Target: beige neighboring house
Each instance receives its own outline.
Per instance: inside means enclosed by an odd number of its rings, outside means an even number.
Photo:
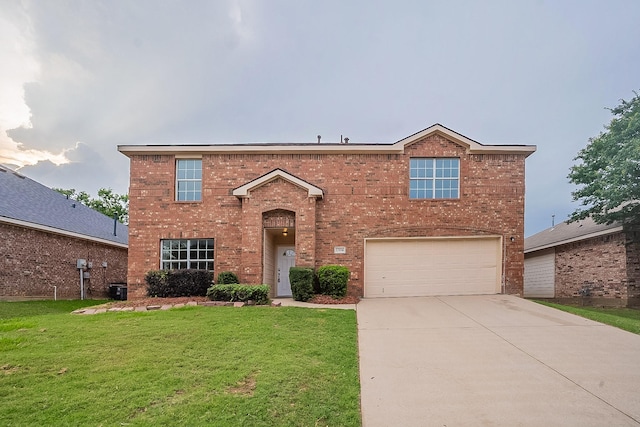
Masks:
[[[589,218],[581,221],[570,223],[564,222],[526,238],[524,247],[525,259],[524,282],[524,296],[528,298],[551,299],[559,302],[572,304],[606,306],[640,306],[640,231],[617,223],[608,225],[598,224]]]

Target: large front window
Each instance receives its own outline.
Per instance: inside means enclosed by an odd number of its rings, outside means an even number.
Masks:
[[[166,240],[161,240],[161,269],[167,270],[176,269],[196,269],[209,270],[213,271],[214,267],[214,239],[168,239]]]
[[[181,201],[198,201],[202,200],[202,159],[179,159],[176,163],[176,200]]]
[[[409,195],[411,199],[430,199],[459,198],[459,158],[410,158],[410,184]]]

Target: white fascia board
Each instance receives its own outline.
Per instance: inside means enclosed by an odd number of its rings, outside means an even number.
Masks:
[[[402,154],[407,146],[431,134],[439,134],[465,148],[469,154],[522,154],[528,156],[537,150],[535,145],[484,145],[451,130],[439,124],[430,127],[391,144],[387,143],[373,144],[369,143],[327,144],[288,144],[268,143],[184,145],[119,145],[117,150],[128,156],[146,154],[169,154],[179,156],[187,156],[191,154],[263,154],[267,153],[272,154]]]
[[[34,223],[29,222],[6,217],[0,217],[0,221],[8,224],[15,225],[27,228],[51,233],[90,241],[126,249],[128,249],[128,245],[104,239],[73,232],[56,228]]]
[[[402,146],[403,148],[431,134],[439,134],[465,148],[469,154],[524,154],[528,156],[536,151],[537,147],[533,145],[484,145],[477,142],[445,127],[439,124],[436,124],[432,126],[399,141],[394,144]]]
[[[255,144],[217,145],[119,145],[117,150],[128,156],[133,155],[156,154],[187,155],[191,153],[204,154],[364,154],[371,154],[375,153],[384,154],[399,154],[403,153],[403,147],[397,147],[392,144],[366,144],[351,143],[347,144],[311,144],[307,145],[283,144]]]
[[[323,190],[300,179],[280,169],[277,169],[235,189],[232,193],[235,196],[241,198],[249,197],[250,191],[276,179],[281,178],[294,184],[308,191],[308,197],[323,197]]]
[[[589,239],[605,235],[612,234],[623,231],[623,226],[613,228],[596,232],[583,235],[572,238],[559,241],[535,247],[523,250],[525,254],[535,252],[546,249],[555,247],[566,244]]]

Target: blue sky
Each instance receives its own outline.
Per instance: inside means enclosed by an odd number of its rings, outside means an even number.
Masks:
[[[575,208],[566,176],[576,154],[612,119],[608,110],[640,89],[640,2],[635,0],[407,1],[326,1],[286,0],[149,1],[145,0],[67,1],[0,1],[0,114],[0,162],[21,167],[24,174],[48,186],[80,189],[95,195],[102,186],[124,194],[128,185],[128,159],[116,151],[117,144],[258,142],[313,142],[319,133],[325,141],[336,141],[344,134],[353,142],[393,142],[438,122],[483,144],[534,144],[539,150],[527,160],[526,236],[551,225],[551,214],[560,222]]]

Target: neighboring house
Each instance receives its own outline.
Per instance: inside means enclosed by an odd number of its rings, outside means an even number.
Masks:
[[[624,306],[640,306],[640,233],[619,224],[604,225],[595,223],[591,218],[571,223],[564,222],[525,239],[525,279],[524,296],[532,298],[549,298],[563,303],[591,305]]]
[[[535,146],[508,145],[484,145],[437,124],[396,142],[383,144],[325,143],[203,145],[121,145],[118,150],[130,158],[129,296],[142,297],[145,293],[144,274],[153,269],[196,268],[235,272],[242,283],[268,283],[273,297],[292,295],[288,275],[290,266],[318,267],[331,264],[342,264],[350,269],[349,295],[376,297],[510,293],[523,294],[523,273],[525,158],[535,151]]]
[[[126,283],[128,231],[127,227],[100,213],[83,205],[4,166],[0,166],[0,268],[0,299],[59,298],[63,299],[102,298],[107,296],[110,283]]]

